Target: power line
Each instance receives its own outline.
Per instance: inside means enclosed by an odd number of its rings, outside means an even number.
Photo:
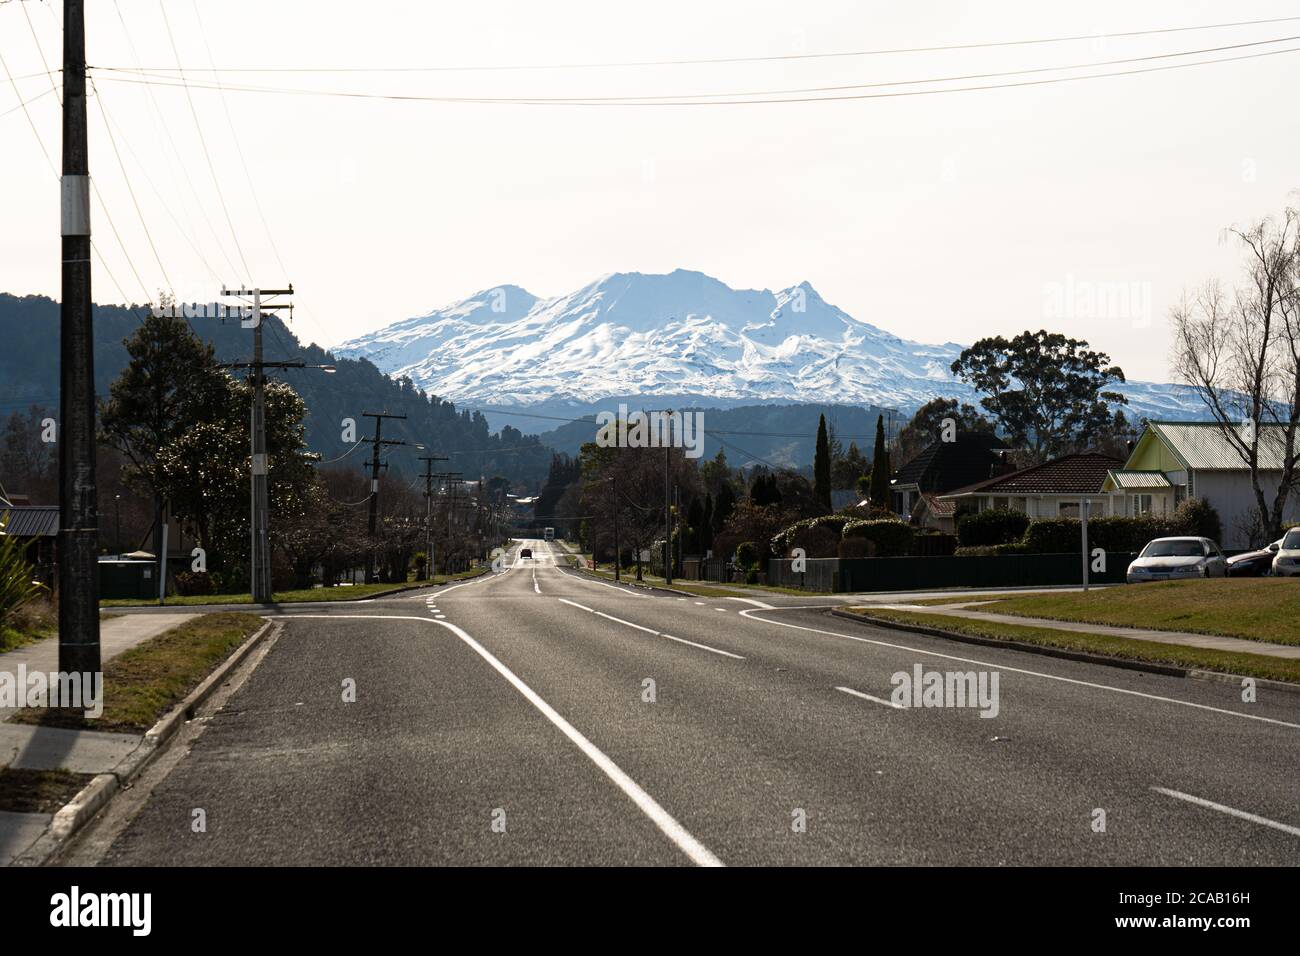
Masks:
[[[778,98],[708,99],[706,94],[697,94],[698,98],[678,99],[649,96],[623,98],[461,97],[406,94],[386,94],[355,91],[225,85],[223,89],[264,94],[335,97],[341,98],[406,102],[428,102],[477,105],[503,105],[581,107],[672,107],[794,104],[895,98],[1030,87],[1152,73],[1254,59],[1300,51],[1300,47],[1295,47],[1182,63],[1090,74],[1047,78],[1009,83],[994,83],[936,89],[908,90],[835,96],[791,96]],[[168,87],[180,85],[165,79],[158,79],[147,75],[137,76],[114,75],[102,77],[117,82]],[[934,80],[912,80],[878,84],[888,86],[917,84]],[[213,89],[218,87],[197,83],[186,83],[184,88]],[[761,97],[766,94],[756,91],[731,95]],[[1264,42],[1284,42],[1279,39]]]
[[[226,250],[189,174],[187,165],[177,158],[184,155],[178,146],[171,132],[171,126],[164,117],[152,87],[145,89],[153,110],[152,115],[156,129],[161,129],[171,149],[162,151],[171,158],[180,171],[221,255],[232,274],[238,272]],[[123,34],[135,62],[139,65],[140,58],[131,33],[127,26],[118,0],[114,0],[114,5]],[[208,265],[209,272],[216,275]],[[129,146],[130,137],[126,137]],[[192,229],[196,236],[198,231]]]
[[[630,61],[579,62],[555,64],[389,67],[243,67],[223,68],[223,72],[270,73],[411,73],[476,72],[647,67],[793,61],[861,57],[984,49],[1125,38],[1262,25],[1298,21],[1300,17],[1282,17],[1198,25],[1117,32],[1069,35],[1039,38],[942,45],[812,53],[727,57]],[[156,72],[173,72],[172,68],[163,68]]]
[[[188,81],[186,80],[179,53],[165,8],[163,0],[158,1],[168,36],[177,64],[178,70],[207,164],[216,191],[240,260],[244,268],[246,281],[250,281],[251,272],[244,254],[219,182],[207,143],[203,133]]]

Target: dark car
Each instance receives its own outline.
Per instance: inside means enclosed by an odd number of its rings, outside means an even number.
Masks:
[[[1262,549],[1243,553],[1229,558],[1227,564],[1227,575],[1231,577],[1246,577],[1269,576],[1272,572],[1272,564],[1279,548],[1280,542],[1275,542]]]
[[[523,548],[520,550],[519,557],[522,559],[532,559],[532,552],[531,548]]]

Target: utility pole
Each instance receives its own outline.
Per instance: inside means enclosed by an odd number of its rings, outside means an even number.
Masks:
[[[447,456],[421,456],[419,460],[426,462],[426,471],[424,477],[426,486],[424,494],[426,498],[426,518],[425,522],[426,554],[426,565],[425,580],[432,580],[433,574],[434,549],[431,522],[432,514],[432,483],[435,476],[431,470],[433,461],[448,461]]]
[[[621,556],[619,538],[617,487],[617,475],[610,478],[612,484],[611,505],[613,513],[614,551],[615,556],[614,567],[616,583],[621,581],[620,574]]]
[[[406,419],[406,415],[398,415],[385,412],[377,413],[363,412],[363,417],[371,417],[375,419],[375,434],[373,439],[363,437],[362,441],[371,442],[373,446],[371,466],[371,490],[368,511],[368,533],[372,543],[367,552],[367,560],[366,583],[376,583],[375,558],[373,543],[377,529],[378,496],[381,447],[385,445],[406,445],[405,441],[386,439],[382,439],[382,422],[385,418]]]
[[[456,486],[465,480],[460,477],[461,473],[445,473],[445,479],[448,490],[448,539],[447,554],[448,570],[451,574],[451,563],[453,532],[453,517],[455,509],[456,495]]]
[[[222,367],[249,369],[253,395],[250,426],[251,437],[250,554],[250,591],[253,603],[269,603],[273,600],[269,530],[269,507],[265,421],[265,368],[307,367],[303,362],[263,362],[263,313],[286,308],[292,310],[292,302],[274,303],[263,301],[263,297],[291,296],[295,293],[291,284],[287,289],[221,289],[222,297],[252,297],[252,316],[242,319],[240,324],[253,330],[253,357],[250,363],[233,363]],[[333,367],[319,366],[329,372]]]
[[[664,573],[666,586],[672,586],[672,539],[671,487],[670,480],[671,458],[671,444],[665,444],[664,481],[664,493],[665,539],[664,546]],[[670,417],[677,413],[670,410],[663,413]]]
[[[59,669],[65,673],[94,673],[100,670],[97,548],[98,544],[91,267],[84,5],[83,0],[64,0],[63,112],[62,176],[60,182],[61,232],[60,415],[56,434],[59,452],[60,524],[58,545]]]

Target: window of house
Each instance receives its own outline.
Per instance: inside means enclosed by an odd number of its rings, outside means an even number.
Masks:
[[[1009,499],[1006,497],[994,497],[992,500],[992,507],[995,509],[1008,509],[1009,505]]]
[[[1059,517],[1074,518],[1080,517],[1080,506],[1078,502],[1060,502],[1058,511]]]
[[[1153,509],[1153,498],[1151,494],[1136,494],[1132,496],[1133,502],[1133,506],[1132,515],[1137,516],[1151,514]]]

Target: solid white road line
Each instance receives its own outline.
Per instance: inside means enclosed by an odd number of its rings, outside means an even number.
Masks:
[[[572,606],[606,619],[650,634],[657,637],[661,637],[734,659],[741,660],[746,659],[739,655],[668,634],[607,614],[566,599],[560,598],[561,602]]]
[[[751,598],[741,597],[728,597],[725,599],[750,604],[761,609],[774,610],[775,606]]]
[[[1152,786],[1152,790],[1159,793],[1206,808],[1211,809],[1296,836],[1300,836],[1300,828],[1269,819],[1264,817],[1178,791],[1160,787]]]
[[[1151,694],[1119,687],[1007,666],[918,648],[779,621],[754,617],[756,621],[859,642],[931,657],[940,658],[997,669],[1004,672],[1014,673],[1148,699],[1296,729],[1300,729],[1300,724],[1257,715],[1247,714],[1223,708]],[[739,616],[750,617],[756,610],[742,610]]]
[[[638,598],[651,598],[652,596],[647,594],[643,594],[625,587],[594,580],[587,576],[582,574],[570,574],[563,572],[568,577],[575,578],[585,583],[607,587]]]
[[[427,622],[424,618],[375,615],[328,615],[333,618],[344,617],[379,620],[411,620],[437,624],[452,632],[485,660],[584,753],[690,860],[700,866],[721,867],[723,862],[694,837],[641,787],[598,748],[498,659],[459,626],[443,621]],[[303,617],[323,617],[327,615],[299,615]]]
[[[895,709],[906,709],[901,705],[897,704],[890,700],[872,696],[848,687],[838,686],[835,689],[839,691]]]
[[[536,568],[534,565],[532,572],[532,576],[533,586],[536,594],[541,594],[540,588],[537,579],[536,572]]]

